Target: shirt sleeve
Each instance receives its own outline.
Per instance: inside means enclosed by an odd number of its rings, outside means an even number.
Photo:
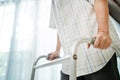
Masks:
[[[56,23],[54,10],[52,9],[54,9],[53,6],[54,8],[53,3],[52,1],[51,7],[50,18],[49,23],[49,27],[55,29],[56,29]]]

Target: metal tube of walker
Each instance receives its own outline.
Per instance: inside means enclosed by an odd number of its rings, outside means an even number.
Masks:
[[[70,64],[70,80],[76,80],[77,76],[77,70],[76,72],[77,64],[77,49],[80,44],[85,43],[91,43],[89,42],[93,39],[89,38],[83,38],[79,40],[76,40],[71,47],[70,51],[71,49],[70,53],[71,51]]]

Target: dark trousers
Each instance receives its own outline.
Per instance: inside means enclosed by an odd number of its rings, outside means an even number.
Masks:
[[[119,71],[118,73],[117,63],[116,54],[113,55],[113,56],[107,64],[100,70],[94,73],[88,75],[77,77],[77,80],[120,80]],[[61,71],[61,80],[69,80],[69,75],[65,74]]]

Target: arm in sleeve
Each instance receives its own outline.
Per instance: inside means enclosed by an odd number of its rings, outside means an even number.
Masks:
[[[52,7],[54,7],[52,2],[51,7],[50,18],[49,23],[49,27],[55,29],[56,29],[57,24],[56,23],[54,9],[53,11],[54,8]]]

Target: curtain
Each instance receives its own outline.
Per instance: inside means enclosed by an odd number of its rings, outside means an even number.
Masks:
[[[0,80],[30,80],[31,75],[31,71],[33,63],[40,55],[47,54],[55,49],[56,45],[56,39],[57,31],[49,28],[49,21],[51,5],[51,0],[0,0]],[[59,80],[60,76],[59,74],[61,67],[60,65],[57,65],[53,66],[40,69],[36,71],[35,80]],[[42,60],[38,63],[41,64],[42,62],[46,62],[46,60]]]

